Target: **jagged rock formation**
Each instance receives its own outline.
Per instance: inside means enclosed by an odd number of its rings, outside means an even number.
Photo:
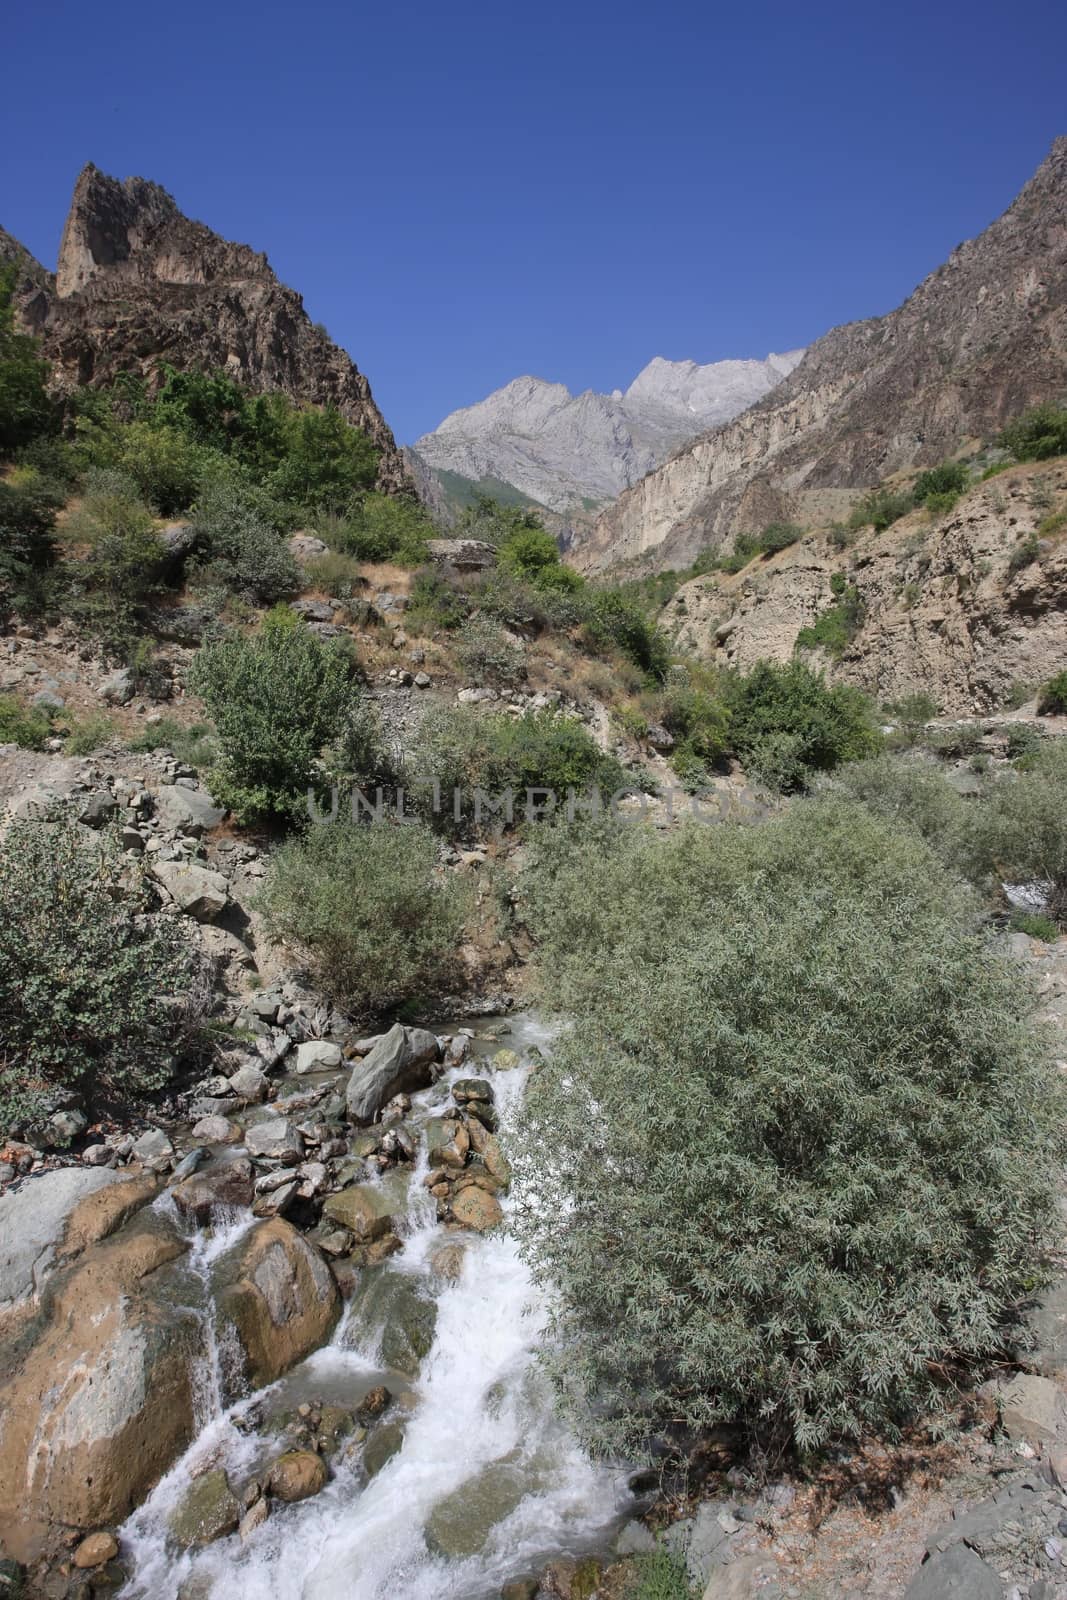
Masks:
[[[733,421],[697,440],[621,496],[571,549],[571,560],[588,570],[643,556],[652,567],[685,567],[702,548],[728,546],[733,536],[782,518],[810,525],[837,516],[858,491],[904,469],[936,463],[971,439],[988,439],[1012,416],[1031,404],[1058,396],[1067,386],[1067,138],[1062,138],[1005,214],[976,239],[963,243],[894,313],[833,330],[810,347],[796,370],[771,394]]]
[[[1067,520],[1067,464],[1060,460],[1018,467],[974,487],[948,514],[934,519],[919,509],[880,533],[869,530],[847,551],[838,551],[826,537],[814,534],[766,561],[756,561],[736,577],[714,574],[685,583],[665,609],[663,620],[680,645],[722,665],[748,670],[760,659],[790,660],[800,631],[835,603],[830,577],[842,573],[861,597],[866,618],[839,661],[814,659],[835,678],[861,686],[882,703],[915,693],[928,692],[945,714],[966,715],[1002,709],[1020,685],[1033,690],[1062,669],[1067,657]]]
[[[407,472],[392,434],[374,402],[369,385],[349,356],[307,317],[300,295],[279,282],[264,254],[226,240],[183,215],[165,189],[137,177],[120,182],[88,164],[77,179],[54,280],[8,235],[0,236],[0,258],[16,259],[22,270],[18,295],[19,316],[27,330],[41,336],[43,353],[52,363],[56,389],[64,393],[84,384],[106,384],[123,370],[152,377],[159,363],[226,371],[255,391],[280,390],[301,403],[335,406],[381,450],[379,482],[390,490],[410,485]]]
[[[803,352],[796,351],[759,360],[724,361],[701,366],[691,361],[673,362],[657,357],[647,365],[625,392],[572,394],[564,385],[529,376],[517,378],[476,405],[458,410],[417,441],[412,452],[431,473],[454,473],[471,483],[500,482],[554,512],[567,513],[610,500],[665,459],[670,452],[702,430],[733,417],[774,388],[795,367]]]

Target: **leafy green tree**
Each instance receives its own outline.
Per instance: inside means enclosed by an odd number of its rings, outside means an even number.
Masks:
[[[569,1021],[550,1058],[529,1080],[520,1131],[512,1147],[523,1245],[536,1273],[554,1288],[555,1319],[544,1356],[564,1406],[591,1448],[610,1456],[667,1451],[718,1425],[736,1425],[763,1446],[809,1451],[872,1428],[893,1437],[911,1418],[952,1402],[953,1377],[1001,1350],[1005,1326],[1040,1276],[1042,1251],[1053,1232],[1065,1102],[1025,977],[974,918],[974,901],[915,834],[847,802],[802,800],[765,826],[684,827],[660,837],[650,829],[548,830],[530,841],[521,904],[537,941],[542,998]]]
[[[1030,409],[1004,429],[998,442],[1020,461],[1046,459],[1067,453],[1067,409],[1050,403]]]
[[[147,918],[144,885],[108,834],[88,834],[70,815],[16,820],[0,843],[0,1128],[27,1124],[43,1112],[57,1089],[75,1090],[87,1100],[131,1101],[159,1088],[170,1079],[182,1051],[196,1045],[196,958],[177,925],[168,919]]]
[[[55,431],[56,413],[45,386],[48,374],[48,364],[40,358],[36,340],[15,330],[14,317],[14,292],[18,269],[12,264],[0,267],[0,459],[7,457],[19,446],[39,434]]]
[[[418,502],[406,496],[394,496],[369,490],[354,497],[338,526],[322,524],[322,535],[339,551],[369,562],[395,561],[405,565],[419,565],[427,559],[427,540],[434,536],[435,529]]]
[[[317,983],[359,1016],[375,1016],[406,1001],[428,997],[452,974],[467,902],[459,881],[441,870],[434,835],[422,824],[358,824],[344,818],[315,825],[304,838],[290,841],[274,854],[260,902],[273,934],[305,949]]]
[[[271,476],[271,489],[277,496],[307,506],[344,506],[359,492],[370,489],[375,481],[379,453],[367,436],[349,424],[335,408],[299,410],[288,406],[281,416],[285,452]]]
[[[254,604],[271,604],[299,592],[301,585],[300,569],[277,529],[268,519],[258,497],[249,494],[239,476],[222,472],[209,478],[193,510],[192,519],[201,566],[199,578],[207,587],[216,584]]]
[[[742,761],[786,792],[809,787],[814,773],[831,771],[842,763],[873,754],[882,743],[868,700],[859,690],[847,685],[827,685],[825,678],[797,660],[784,666],[762,661],[732,686],[730,697],[732,746]]]
[[[320,640],[296,614],[280,606],[268,615],[258,633],[248,637],[234,634],[203,648],[194,660],[190,686],[203,697],[214,722],[220,754],[212,781],[219,798],[243,820],[275,816],[295,821],[306,815],[307,791],[321,780],[317,760],[341,732],[346,714],[356,697],[356,664],[348,639]]]

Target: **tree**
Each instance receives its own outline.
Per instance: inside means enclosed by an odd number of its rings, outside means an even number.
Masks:
[[[1000,1348],[1005,1323],[1034,1284],[1052,1225],[1065,1100],[1025,979],[976,921],[970,896],[916,836],[841,800],[806,800],[762,827],[690,825],[664,838],[638,827],[582,838],[571,828],[532,842],[522,904],[538,943],[542,997],[571,1021],[551,1056],[530,1079],[514,1159],[523,1250],[556,1299],[546,1362],[564,1406],[593,1450],[609,1454],[684,1452],[703,1429],[735,1424],[756,1441],[807,1451],[873,1427],[889,1433],[951,1397],[954,1377]]]
[[[278,607],[267,616],[259,633],[249,637],[234,634],[202,649],[194,661],[190,681],[193,690],[203,696],[216,726],[221,758],[213,778],[218,797],[242,819],[273,817],[296,819],[305,814],[307,790],[318,778],[317,761],[326,746],[340,734],[348,708],[356,696],[356,663],[347,639],[322,641],[288,608]]]

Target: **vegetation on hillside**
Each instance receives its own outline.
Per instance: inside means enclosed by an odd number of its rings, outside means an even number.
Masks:
[[[807,1451],[874,1427],[892,1437],[915,1415],[950,1401],[954,1375],[998,1350],[1005,1321],[1034,1283],[1034,1265],[1054,1219],[1054,1177],[1062,1149],[1063,1095],[1022,974],[996,951],[975,917],[974,901],[916,833],[890,825],[859,804],[819,798],[761,827],[682,828],[663,838],[641,828],[585,837],[563,829],[537,840],[524,881],[526,914],[537,935],[544,998],[574,1020],[550,1060],[531,1079],[515,1155],[526,1202],[521,1227],[530,1262],[557,1290],[555,1325],[545,1357],[564,1405],[591,1447],[606,1454],[668,1451],[717,1424],[740,1424],[750,1440]]]

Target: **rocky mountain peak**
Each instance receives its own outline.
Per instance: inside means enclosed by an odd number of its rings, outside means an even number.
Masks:
[[[162,362],[181,368],[224,370],[255,392],[281,391],[302,404],[335,406],[347,420],[367,434],[380,451],[379,484],[386,489],[410,488],[410,478],[392,434],[373,399],[369,384],[346,352],[307,316],[300,294],[278,281],[264,253],[228,240],[184,215],[165,188],[137,176],[118,181],[89,163],[78,176],[62,238],[54,281],[8,234],[0,238],[0,257],[20,262],[17,301],[21,324],[41,338],[43,353],[52,363],[54,385],[61,394],[85,385],[107,385],[121,372],[135,372],[152,384]]]

